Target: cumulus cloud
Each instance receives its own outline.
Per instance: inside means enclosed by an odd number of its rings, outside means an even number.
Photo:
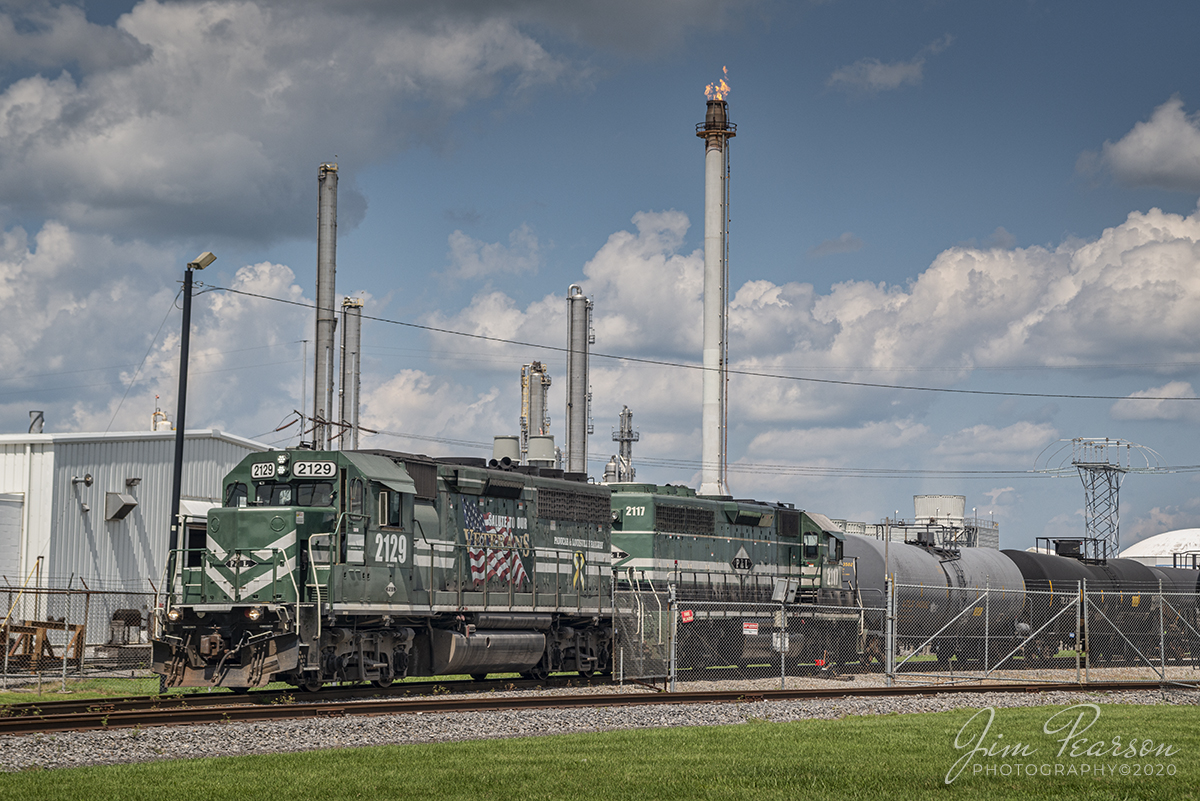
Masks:
[[[262,434],[271,440],[288,436],[269,433],[290,416],[305,391],[301,386],[303,371],[301,341],[311,326],[311,316],[264,298],[224,292],[204,292],[202,288],[193,300],[193,329],[189,347],[188,428],[214,427],[250,436]],[[153,396],[161,396],[165,410],[173,417],[177,395],[180,336],[179,318],[172,314],[171,323],[151,349],[142,369],[122,369],[119,381],[130,390],[127,397],[104,393],[74,402],[71,427],[85,431],[124,430],[145,428]],[[238,268],[228,284],[234,290],[311,304],[295,281],[295,274],[285,265],[265,262]],[[131,327],[148,341],[155,333],[148,325]]]
[[[621,354],[662,353],[690,354],[699,350],[703,278],[702,252],[680,253],[689,223],[687,216],[679,211],[640,212],[632,218],[637,232],[621,231],[613,234],[583,269],[585,279],[579,282],[588,297],[603,299],[594,309],[593,326],[596,336],[596,350]],[[566,286],[561,293],[550,294],[522,308],[505,292],[491,289],[477,294],[466,308],[454,314],[433,313],[425,321],[432,326],[487,336],[565,347]],[[512,350],[511,346],[482,342],[478,346],[498,353]],[[454,340],[438,340],[444,345]]]
[[[1049,443],[1059,438],[1058,431],[1051,425],[1020,421],[1011,425],[1000,428],[985,424],[977,425],[943,436],[931,452],[944,459],[947,464],[957,466],[977,466],[1023,468],[1031,468],[1037,454]],[[1006,491],[998,490],[997,495]]]
[[[737,287],[729,307],[730,356],[733,370],[767,373],[770,377],[731,375],[731,420],[743,426],[769,425],[775,431],[798,425],[834,430],[868,421],[919,420],[936,397],[931,393],[817,383],[807,379],[952,387],[978,368],[1023,365],[1068,367],[1125,362],[1157,371],[1156,363],[1200,361],[1200,217],[1152,211],[1134,213],[1090,242],[1071,241],[1054,248],[949,248],[905,286],[847,280],[820,294],[811,284],[752,279]],[[687,216],[672,211],[638,214],[634,230],[614,233],[585,268],[582,287],[595,301],[596,352],[699,362],[702,253],[681,251]],[[496,337],[562,346],[566,301],[557,293],[523,306],[503,291],[489,288],[458,313],[431,315],[427,321],[436,326]],[[1025,455],[1056,435],[1044,408],[1022,416],[1025,421],[999,428],[984,425],[926,443],[948,457],[965,460],[996,452],[1017,466],[1028,463]],[[638,402],[667,409],[698,380],[696,371],[593,360],[605,378],[595,386],[596,409],[629,403],[629,386],[638,386]],[[478,346],[514,362],[543,357],[492,342]],[[644,392],[647,371],[667,376],[656,393]],[[1118,415],[1131,404],[1154,403],[1131,399],[1117,404]],[[690,412],[680,416],[688,427],[695,425]]]
[[[19,18],[11,14],[0,14],[0,65],[31,66],[37,68],[75,65],[84,72],[128,66],[149,55],[148,49],[121,29],[89,23],[82,8],[71,5],[52,6],[44,3],[27,4]]]
[[[855,63],[835,70],[827,81],[827,86],[833,88],[864,91],[873,93],[898,89],[903,86],[920,84],[923,79],[925,63],[928,57],[940,53],[952,43],[953,37],[948,34],[923,48],[909,61],[883,62],[876,58],[864,58]]]
[[[487,243],[471,238],[460,230],[454,231],[449,238],[450,249],[448,255],[450,263],[447,275],[462,279],[486,278],[499,275],[535,273],[542,262],[538,239],[526,224],[510,233],[508,246],[498,243]]]
[[[501,398],[499,388],[491,387],[481,391],[446,378],[415,370],[403,370],[363,392],[360,419],[363,427],[379,430],[379,434],[363,434],[362,447],[380,447],[404,450],[443,452],[446,448],[423,438],[445,438],[462,441],[490,442],[494,434],[511,430],[517,404]],[[404,439],[396,434],[415,434],[423,439]]]
[[[1175,96],[1156,108],[1148,121],[1138,122],[1130,132],[1116,142],[1105,142],[1100,152],[1084,152],[1077,165],[1081,172],[1089,172],[1101,168],[1109,171],[1118,182],[1130,186],[1152,186],[1170,190],[1200,192],[1200,113],[1188,115],[1184,111],[1182,98]]]
[[[72,226],[133,235],[180,236],[219,229],[229,236],[264,240],[305,232],[311,227],[312,185],[317,165],[339,153],[343,161],[341,224],[351,226],[364,214],[365,200],[352,186],[355,171],[415,141],[435,142],[447,118],[471,101],[560,81],[570,68],[507,18],[491,15],[460,20],[438,17],[424,26],[409,25],[402,16],[357,14],[320,3],[291,8],[231,0],[197,3],[163,3],[147,0],[120,18],[110,38],[123,48],[118,55],[83,58],[76,72],[53,69],[14,81],[0,93],[0,203],[18,211],[56,218]],[[39,43],[78,40],[79,14],[61,9],[24,34],[19,16],[1,15],[15,53],[37,53]]]
[[[1173,381],[1166,384],[1130,394],[1129,399],[1115,402],[1110,409],[1111,417],[1118,420],[1143,420],[1194,421],[1200,419],[1200,404],[1167,400],[1135,400],[1133,399],[1162,398],[1194,399],[1198,397],[1189,381]]]
[[[0,234],[0,358],[7,368],[0,386],[0,415],[11,422],[26,419],[30,395],[46,413],[48,431],[146,430],[156,401],[173,416],[176,402],[180,321],[177,296],[182,267],[172,254],[141,242],[119,243],[108,237],[72,230],[61,223],[51,221],[32,234],[15,227]],[[311,316],[268,301],[229,294],[197,292],[194,300],[190,363],[189,426],[214,426],[252,435],[270,430],[300,401],[301,340],[311,324]],[[289,267],[266,263],[222,271],[219,261],[205,272],[237,289],[305,302]]]
[[[1135,516],[1121,528],[1121,550],[1155,535],[1175,530],[1200,527],[1200,499],[1193,498],[1182,504],[1162,507],[1156,506],[1143,514]]]
[[[588,46],[615,50],[633,54],[655,54],[680,45],[691,31],[721,30],[737,24],[742,12],[758,4],[760,0],[675,0],[669,3],[647,3],[642,0],[608,0],[604,3],[564,3],[559,0],[431,0],[397,3],[392,0],[341,0],[340,7],[381,19],[402,18],[409,24],[432,25],[447,17],[477,21],[499,18],[553,33]],[[300,5],[321,5],[325,0],[259,0],[265,3],[290,8]]]
[[[142,1],[108,27],[88,22],[78,5],[46,1],[0,8],[0,66],[19,68],[21,77],[0,88],[0,205],[25,216],[57,219],[76,229],[105,231],[119,236],[180,238],[218,230],[227,237],[264,242],[309,233],[317,164],[339,156],[342,168],[340,223],[347,230],[364,217],[366,201],[353,182],[357,173],[408,146],[452,147],[445,133],[448,121],[473,102],[494,97],[519,97],[541,86],[582,86],[590,68],[551,49],[566,38],[594,46],[653,52],[679,42],[688,30],[729,25],[729,12],[751,0],[687,0],[677,3],[562,4],[545,0],[512,0],[500,3],[360,0],[334,4],[312,0],[210,0],[206,2]]]
[[[838,238],[824,240],[809,251],[809,257],[820,257],[861,250],[865,244],[862,240],[850,232],[845,232]]]
[[[930,434],[929,427],[909,419],[888,421],[874,421],[853,427],[816,427],[801,429],[764,431],[753,439],[746,452],[757,459],[767,458],[790,459],[796,454],[804,454],[805,464],[813,464],[811,460],[820,460],[823,464],[844,465],[847,456],[863,449],[882,451],[909,448]]]

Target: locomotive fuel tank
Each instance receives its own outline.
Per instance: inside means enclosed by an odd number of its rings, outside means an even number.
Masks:
[[[546,647],[546,636],[543,632],[503,630],[478,630],[465,634],[459,631],[440,629],[431,631],[432,672],[437,675],[452,674],[477,674],[493,672],[527,672],[533,669],[541,659]]]

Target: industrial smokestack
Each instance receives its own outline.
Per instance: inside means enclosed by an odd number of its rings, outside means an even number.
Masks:
[[[590,412],[590,393],[588,385],[588,346],[594,342],[590,324],[592,305],[579,285],[570,285],[568,293],[568,338],[566,430],[567,472],[587,473],[587,435],[593,432],[589,422]]]
[[[622,482],[633,482],[635,477],[635,470],[632,465],[632,443],[640,440],[640,433],[633,430],[632,421],[632,411],[624,405],[619,417],[619,430],[613,432],[612,439],[620,444],[618,455],[614,456],[606,468],[605,477],[605,483]]]
[[[330,422],[333,412],[334,356],[336,323],[335,294],[338,166],[335,162],[320,165],[318,178],[319,194],[316,306],[315,357],[313,411],[313,444],[319,451],[330,447]]]
[[[340,440],[343,449],[357,450],[359,443],[359,411],[361,328],[363,301],[358,298],[346,297],[342,304],[342,335],[340,397]]]
[[[722,79],[718,84],[708,86],[706,92],[708,98],[705,122],[696,125],[696,135],[705,140],[705,208],[703,321],[702,460],[700,495],[727,495],[725,440],[726,435],[727,289],[728,280],[726,206],[727,196],[728,140],[736,135],[736,126],[728,121],[725,97],[729,88]]]
[[[547,408],[547,394],[552,382],[546,366],[540,362],[535,361],[522,366],[521,377],[522,398],[520,424],[520,454],[523,459],[528,453],[529,437],[549,434],[550,419]]]

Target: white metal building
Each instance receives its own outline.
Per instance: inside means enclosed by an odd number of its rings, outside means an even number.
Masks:
[[[77,588],[81,579],[93,589],[147,590],[161,580],[167,554],[175,431],[0,435],[0,581],[21,585],[34,570],[41,556],[41,586],[65,586],[73,576]],[[212,429],[185,433],[181,513],[203,519],[208,508],[220,502],[221,483],[226,473],[249,453],[270,449],[261,443]]]

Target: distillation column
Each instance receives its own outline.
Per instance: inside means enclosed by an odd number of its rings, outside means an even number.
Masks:
[[[588,384],[588,357],[589,345],[595,341],[591,331],[592,302],[585,296],[580,285],[570,285],[568,293],[568,331],[566,428],[567,472],[587,473],[587,437],[592,428],[589,422],[590,391]]]

